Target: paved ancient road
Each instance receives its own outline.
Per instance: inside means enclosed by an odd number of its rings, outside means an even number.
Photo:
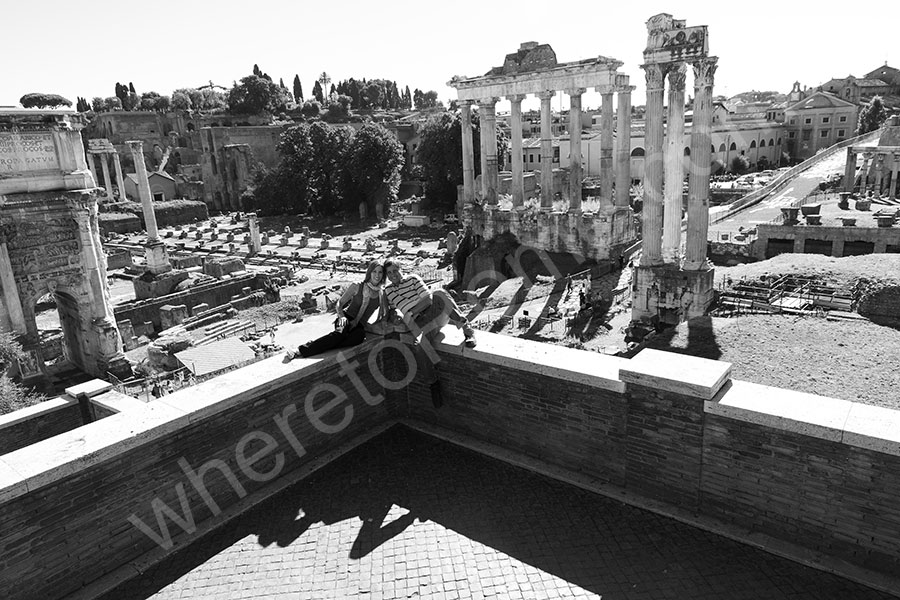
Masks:
[[[725,599],[868,600],[887,596],[850,582],[627,505],[530,473],[398,426],[242,516],[237,521],[105,596],[103,600],[138,599],[360,598],[375,599],[414,598],[448,599],[465,598],[564,598],[721,600]]]

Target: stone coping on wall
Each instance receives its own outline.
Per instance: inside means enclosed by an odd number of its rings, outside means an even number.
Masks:
[[[621,393],[625,393],[625,385],[620,376],[620,370],[632,363],[627,359],[496,334],[480,332],[476,333],[477,344],[475,348],[466,348],[463,344],[463,333],[454,326],[447,326],[442,331],[444,338],[438,345],[441,351],[462,356],[490,364],[512,368],[575,382],[589,386]]]
[[[190,424],[224,411],[266,391],[290,385],[333,364],[333,353],[316,358],[298,359],[286,363],[281,355],[260,361],[189,388],[184,388],[161,399],[145,403],[136,400],[128,406],[128,410],[14,451],[0,457],[0,503],[50,484],[81,470],[103,462],[124,452],[165,436]],[[343,353],[348,358],[366,351],[378,342],[373,340]],[[62,399],[66,406],[75,399]],[[110,398],[114,406],[116,398]]]
[[[47,414],[70,406],[74,401],[74,399],[66,396],[60,396],[8,413],[0,415],[0,435],[2,435],[2,430],[6,428],[34,418],[39,418]]]
[[[712,399],[729,379],[732,367],[731,363],[650,349],[643,349],[629,362],[627,367],[620,374],[624,382],[690,396],[696,396],[706,400]]]
[[[732,380],[719,397],[705,403],[705,412],[788,432],[791,432],[893,455],[900,456],[900,411],[805,393],[736,380]]]

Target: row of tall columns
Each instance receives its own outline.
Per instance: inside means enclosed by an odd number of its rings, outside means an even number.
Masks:
[[[645,143],[644,190],[642,213],[642,254],[640,262],[642,266],[654,266],[662,263],[661,248],[663,224],[662,220],[663,206],[662,198],[663,168],[662,154],[663,148],[664,72],[659,64],[648,64],[641,67],[645,70],[647,91],[645,118]]]
[[[116,180],[120,195],[120,199],[126,199],[122,169],[118,152],[93,152],[88,154],[88,167],[94,178],[95,183],[98,181],[95,164],[95,157],[99,157],[100,159],[107,197],[111,200],[113,200],[112,183],[108,161],[110,153],[113,158]]]
[[[665,152],[664,195],[664,216],[662,254],[665,263],[679,262],[683,199],[682,179],[683,173],[684,118],[686,64],[680,63],[669,71],[667,76],[669,85],[666,140]]]
[[[714,76],[717,68],[717,58],[711,57],[693,64],[694,78],[694,95],[692,125],[690,171],[689,175],[688,220],[683,269],[688,270],[704,270],[710,267],[707,258],[707,243],[709,223],[709,182],[711,166],[711,131]]]
[[[632,85],[618,88],[618,129],[621,133],[617,154],[613,157],[613,93],[604,91],[602,95],[601,120],[601,195],[620,207],[630,206],[630,161],[631,99]],[[488,98],[477,102],[481,116],[480,163],[482,177],[480,193],[487,205],[496,205],[498,201],[499,180],[496,135],[496,121],[495,104],[499,98]],[[570,97],[569,131],[570,139],[569,209],[574,212],[581,209],[582,180],[584,172],[581,138],[582,97],[584,88],[564,90]],[[540,164],[541,210],[551,210],[553,203],[553,147],[551,102],[556,92],[548,90],[537,94],[541,102],[540,136],[541,142]],[[525,201],[521,103],[525,98],[524,93],[505,97],[512,103],[510,112],[512,169],[511,195],[514,207],[522,207]],[[469,100],[460,102],[461,118],[463,166],[463,200],[465,204],[474,203],[476,196],[475,184],[474,145],[472,140],[471,109],[474,102]],[[615,199],[612,193],[615,181]]]
[[[890,200],[896,199],[897,187],[897,180],[900,175],[900,154],[886,153],[864,152],[863,157],[863,165],[861,171],[860,192],[864,193],[871,190],[880,196],[885,190],[885,171],[890,172],[890,182],[887,187]],[[848,149],[844,178],[844,191],[850,192],[854,189],[856,174],[856,166],[858,153]],[[869,184],[869,170],[874,170],[874,175],[872,185]]]
[[[646,73],[647,91],[645,126],[645,167],[642,235],[643,241],[642,266],[653,266],[665,263],[678,263],[681,238],[684,129],[684,95],[686,67],[684,63],[665,65],[650,63],[642,66]],[[708,268],[706,255],[709,214],[710,133],[712,113],[712,90],[717,58],[712,57],[693,62],[695,92],[692,123],[687,235],[683,268],[687,270],[702,270]],[[665,79],[667,73],[670,82],[667,143],[664,149],[663,106]],[[664,165],[665,169],[665,197],[663,195]]]
[[[569,186],[570,192],[569,211],[580,211],[582,206],[582,183],[583,175],[581,141],[581,122],[582,94],[586,91],[583,87],[566,91],[570,96],[570,121],[569,125],[570,137],[570,159]]]

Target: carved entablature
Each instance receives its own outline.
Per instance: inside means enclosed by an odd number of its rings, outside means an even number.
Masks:
[[[684,61],[691,62],[709,56],[707,26],[685,27],[685,21],[672,19],[670,15],[664,13],[653,17],[647,22],[648,34],[648,43],[643,55],[646,63],[666,63]]]

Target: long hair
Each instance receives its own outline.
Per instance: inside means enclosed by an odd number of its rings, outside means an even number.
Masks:
[[[379,285],[383,285],[385,280],[385,269],[384,265],[381,261],[377,260],[373,260],[368,264],[363,281],[362,282],[363,285],[369,282],[371,277],[372,272],[378,267],[382,267],[382,277],[381,281]]]

